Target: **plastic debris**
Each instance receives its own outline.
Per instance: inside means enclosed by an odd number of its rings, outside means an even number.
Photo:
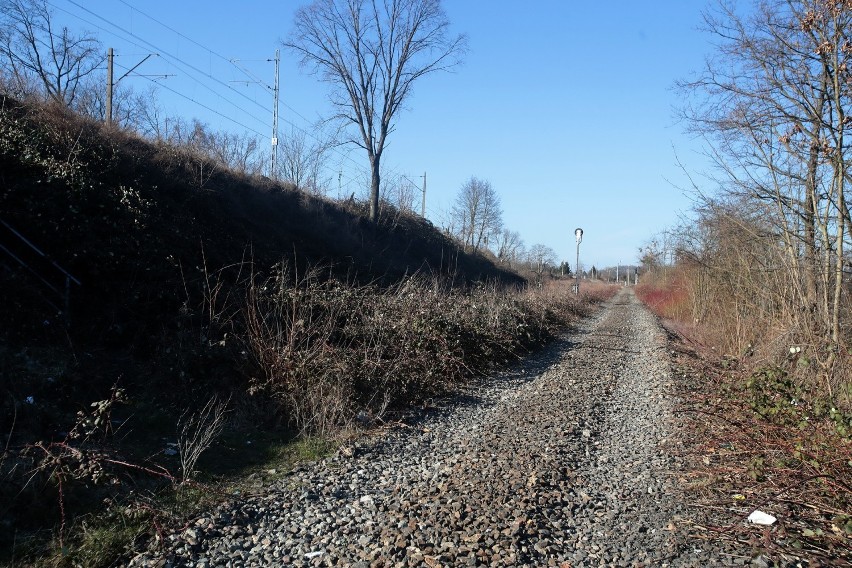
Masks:
[[[315,551],[311,552],[305,554],[305,558],[309,560],[320,556],[324,554],[324,551],[320,550],[319,551]]]
[[[755,524],[769,526],[773,524],[777,521],[777,518],[769,514],[759,510],[755,510],[747,518],[748,522]]]

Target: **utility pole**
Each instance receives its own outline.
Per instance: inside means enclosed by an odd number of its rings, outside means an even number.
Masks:
[[[107,74],[105,118],[107,126],[112,124],[112,112],[113,90],[113,74],[114,52],[113,47],[108,48],[107,61]]]
[[[274,85],[273,90],[274,94],[273,113],[272,140],[272,146],[271,169],[270,176],[273,180],[276,179],[277,152],[278,142],[278,129],[279,89],[279,76],[280,54],[280,50],[276,49],[274,62],[275,66]]]
[[[575,284],[574,291],[576,295],[579,295],[580,284],[579,281],[579,250],[583,235],[583,231],[582,228],[577,228],[575,231],[576,245]]]
[[[117,80],[113,80],[114,56],[114,49],[109,47],[107,57],[107,74],[105,119],[106,125],[111,125],[113,121],[113,95],[114,87],[123,79],[129,75],[151,57],[159,54],[149,54]],[[155,75],[156,77],[167,78],[173,75]]]
[[[421,215],[424,219],[426,216],[426,173],[425,171],[422,177],[423,178],[422,199],[422,206]]]

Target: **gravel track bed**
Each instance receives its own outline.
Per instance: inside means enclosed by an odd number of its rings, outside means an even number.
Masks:
[[[142,553],[131,561],[131,566],[566,566],[726,566],[748,563],[750,559],[686,542],[677,530],[683,502],[668,475],[678,467],[664,447],[673,430],[666,339],[654,318],[626,288],[576,331],[496,378],[469,388],[440,408],[406,418],[407,426],[395,426],[319,462],[304,465],[252,496],[222,505],[180,533],[168,536],[165,551]]]

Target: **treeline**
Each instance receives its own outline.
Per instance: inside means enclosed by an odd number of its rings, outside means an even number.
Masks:
[[[852,275],[852,219],[848,205],[852,154],[846,127],[852,124],[852,12],[848,3],[831,0],[766,0],[738,8],[722,2],[706,13],[705,23],[718,48],[699,77],[680,85],[690,103],[682,112],[694,132],[704,140],[716,167],[706,188],[697,183],[696,222],[676,229],[644,249],[643,263],[660,276],[665,268],[667,294],[657,295],[658,303],[682,319],[689,319],[710,332],[712,342],[733,356],[754,355],[759,361],[793,361],[792,371],[831,395],[850,394],[850,282]]]

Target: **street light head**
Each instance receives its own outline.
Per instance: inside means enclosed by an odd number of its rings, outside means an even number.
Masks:
[[[582,240],[583,235],[583,231],[581,228],[577,228],[575,231],[576,242],[579,244]]]

